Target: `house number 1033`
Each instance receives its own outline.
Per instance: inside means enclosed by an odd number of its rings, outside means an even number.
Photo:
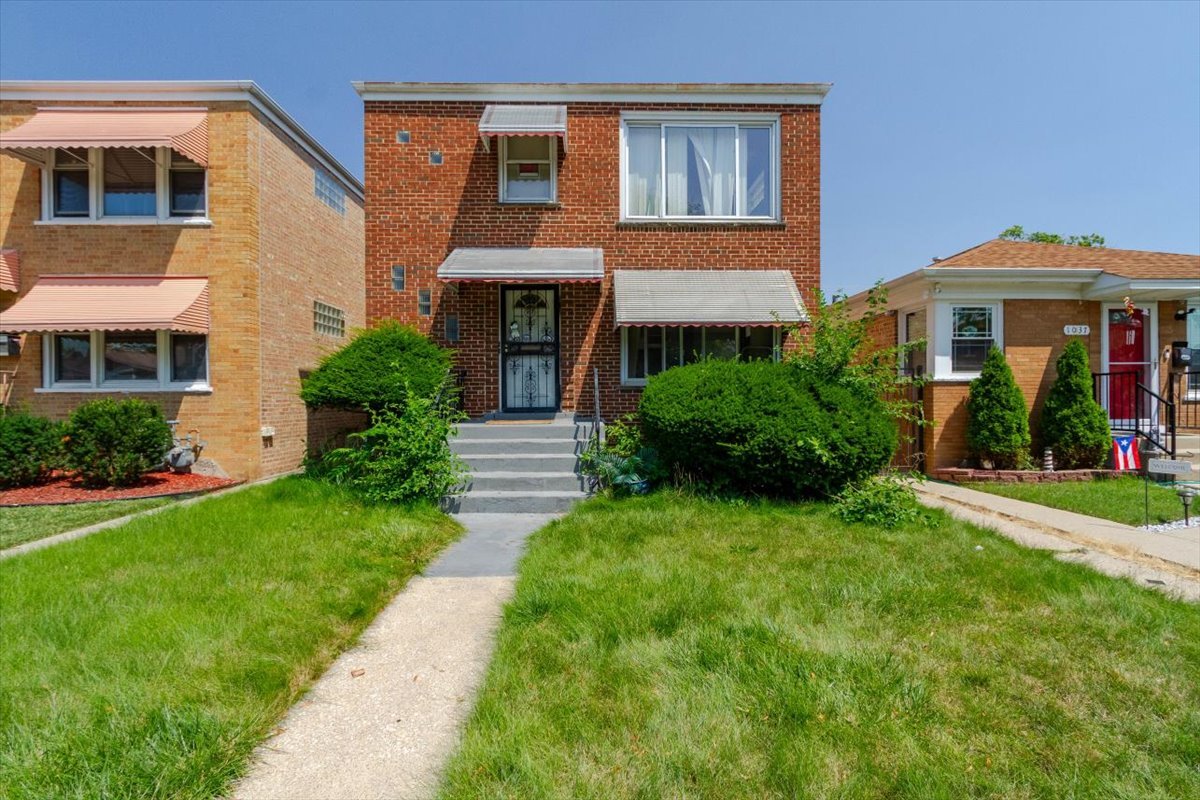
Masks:
[[[1086,336],[1090,334],[1090,326],[1086,325],[1065,325],[1063,329],[1064,335],[1071,336]]]

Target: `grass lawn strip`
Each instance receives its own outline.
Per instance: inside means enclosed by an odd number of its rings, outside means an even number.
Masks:
[[[932,511],[936,527],[912,526],[892,532],[838,523],[823,506],[732,505],[662,495],[620,502],[592,501],[533,537],[499,635],[498,650],[464,739],[442,786],[442,798],[735,798],[1200,797],[1200,609],[1036,552]]]
[[[177,502],[176,498],[150,498],[150,499],[44,506],[33,506],[0,508],[0,550],[97,523]]]
[[[1133,476],[1111,479],[1055,483],[1008,483],[976,482],[963,484],[965,487],[1014,499],[1109,520],[1136,527],[1146,524],[1145,508],[1146,488],[1142,480]],[[1175,490],[1151,483],[1149,487],[1149,523],[1154,524],[1183,519],[1183,506]]]
[[[12,797],[206,798],[220,795],[244,768],[251,750],[303,691],[417,570],[460,532],[455,522],[435,511],[362,506],[335,489],[300,478],[289,478],[197,504],[168,510],[86,538],[0,562],[0,606],[4,613],[0,669],[0,783]]]

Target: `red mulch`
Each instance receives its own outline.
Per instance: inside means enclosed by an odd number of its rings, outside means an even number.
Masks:
[[[85,503],[203,493],[236,485],[242,481],[196,474],[177,474],[168,472],[146,474],[135,486],[120,488],[88,489],[83,487],[77,478],[56,473],[48,482],[34,486],[0,490],[0,506],[22,506]]]

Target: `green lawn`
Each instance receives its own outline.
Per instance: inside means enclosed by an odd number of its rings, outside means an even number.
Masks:
[[[0,653],[0,796],[16,798],[207,798],[220,795],[244,767],[249,753],[317,675],[342,651],[400,587],[460,531],[455,522],[431,509],[410,511],[359,505],[335,489],[300,478],[288,479],[151,516],[92,536],[0,562],[0,607],[3,613]]]
[[[1073,565],[932,512],[936,527],[913,526],[892,532],[838,523],[823,506],[732,505],[660,495],[618,502],[593,500],[532,538],[480,700],[441,789],[442,798],[947,798],[1200,798],[1200,608]]]
[[[1146,487],[1141,479],[1132,477],[1123,478],[1072,482],[1035,484],[1008,484],[984,482],[964,484],[970,488],[1028,502],[1111,520],[1133,526],[1145,525]],[[1149,487],[1149,522],[1153,524],[1183,519],[1183,505],[1174,490],[1151,483]]]
[[[147,499],[61,505],[0,508],[0,550],[9,547],[140,511],[162,506],[177,501],[172,498],[149,498]]]

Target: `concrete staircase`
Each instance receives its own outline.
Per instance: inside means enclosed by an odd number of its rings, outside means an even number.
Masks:
[[[587,478],[580,473],[579,455],[586,446],[591,427],[591,422],[577,422],[569,415],[560,415],[544,420],[509,419],[486,422],[468,422],[458,425],[458,436],[451,440],[451,449],[465,460],[471,471],[465,494],[446,499],[446,507],[452,513],[564,513],[576,502],[587,497]]]

